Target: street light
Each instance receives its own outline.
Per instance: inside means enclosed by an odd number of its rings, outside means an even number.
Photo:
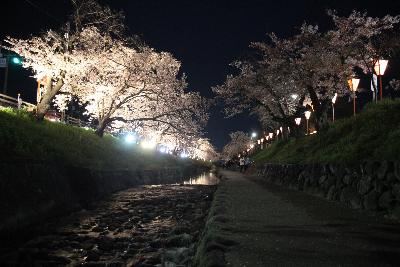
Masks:
[[[269,133],[269,138],[272,139],[274,134],[273,133]]]
[[[306,135],[308,135],[309,131],[309,119],[311,115],[311,111],[305,111],[305,113],[304,113],[306,118],[307,124],[307,130]]]
[[[356,97],[355,93],[359,84],[360,80],[361,79],[355,78],[351,78],[353,79],[349,79],[348,82],[350,89],[353,93],[353,116],[355,116],[356,112],[356,102],[355,97]]]
[[[301,117],[297,118],[295,118],[295,122],[297,126],[299,126],[301,122]]]
[[[136,136],[134,134],[130,133],[126,135],[125,138],[125,142],[128,143],[132,143],[136,142]]]
[[[381,101],[383,97],[382,88],[382,76],[383,76],[388,64],[388,60],[387,60],[380,59],[375,62],[374,68],[376,75],[380,77],[380,99]]]
[[[335,93],[334,97],[332,99],[332,121],[334,122],[335,119],[334,106],[335,103],[337,98],[337,93]]]

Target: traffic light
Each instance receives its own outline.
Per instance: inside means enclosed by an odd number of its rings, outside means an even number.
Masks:
[[[20,57],[16,56],[12,56],[11,59],[11,61],[13,64],[20,65],[22,64],[22,59]]]

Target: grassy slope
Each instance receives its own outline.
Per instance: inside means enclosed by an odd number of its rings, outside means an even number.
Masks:
[[[321,131],[316,135],[307,136],[302,138],[288,140],[276,143],[267,149],[260,152],[254,156],[254,160],[258,165],[264,162],[297,163],[333,162],[348,163],[356,163],[365,160],[400,160],[400,101],[385,101],[380,103],[368,105],[364,111],[355,117],[339,120],[326,129]]]
[[[152,152],[144,151],[139,148],[135,149],[134,145],[128,145],[118,139],[108,135],[101,138],[95,135],[93,131],[67,125],[45,121],[40,123],[37,122],[25,113],[8,110],[2,110],[0,113],[0,150],[1,148],[0,159],[3,162],[11,162],[15,160],[54,162],[69,165],[108,170],[114,169],[139,168],[151,169],[180,164],[189,164],[194,163],[189,160],[182,160]]]

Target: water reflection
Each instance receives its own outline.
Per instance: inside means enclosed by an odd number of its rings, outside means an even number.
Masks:
[[[208,173],[204,173],[196,177],[191,178],[188,180],[184,181],[184,184],[199,185],[215,185],[219,183],[219,180],[215,174],[211,172],[206,172]]]

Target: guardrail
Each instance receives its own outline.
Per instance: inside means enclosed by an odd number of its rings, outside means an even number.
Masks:
[[[0,94],[0,105],[5,106],[18,108],[18,99],[13,97],[7,96],[9,95]],[[28,111],[32,111],[35,109],[36,105],[30,103],[25,101],[20,101],[21,105],[21,107],[25,107]]]
[[[51,121],[55,121],[62,122],[75,126],[82,127],[90,127],[90,123],[80,120],[80,119],[69,116],[62,116],[62,114],[58,112],[54,111],[49,111],[45,118]],[[18,99],[4,94],[0,94],[0,106],[16,108],[24,108],[28,111],[31,112],[37,107],[33,104],[25,101],[20,100],[20,107],[19,106]]]

